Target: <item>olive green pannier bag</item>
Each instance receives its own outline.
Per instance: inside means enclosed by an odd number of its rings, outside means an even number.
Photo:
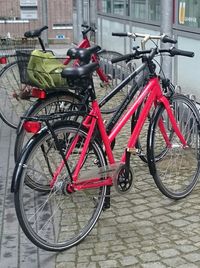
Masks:
[[[28,77],[31,83],[36,86],[42,89],[47,89],[59,87],[67,87],[67,83],[66,80],[61,77],[61,73],[64,68],[66,68],[67,67],[58,60],[60,59],[55,58],[55,57],[52,52],[44,52],[39,50],[35,50],[31,52],[31,53],[27,68],[27,71]]]

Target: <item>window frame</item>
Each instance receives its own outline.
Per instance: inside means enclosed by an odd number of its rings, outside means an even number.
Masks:
[[[174,20],[173,29],[176,30],[183,32],[187,32],[193,34],[191,33],[195,34],[199,34],[200,32],[200,27],[198,28],[197,28],[190,26],[180,25],[179,22],[179,0],[173,0],[175,1],[174,6]]]

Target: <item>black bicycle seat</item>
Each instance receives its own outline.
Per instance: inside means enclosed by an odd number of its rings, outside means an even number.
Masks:
[[[26,38],[30,38],[39,37],[41,35],[42,31],[46,30],[47,28],[48,30],[48,26],[42,26],[44,27],[33,30],[25,32],[24,35]]]
[[[94,47],[84,48],[86,49],[82,48],[72,48],[68,50],[67,55],[68,56],[72,59],[77,59],[81,62],[85,64],[88,64],[90,62],[91,56],[92,54],[96,53],[101,50],[101,47],[99,46],[92,46]]]
[[[94,63],[90,63],[85,65],[83,65],[79,67],[75,67],[67,68],[62,71],[61,76],[64,78],[69,78],[73,79],[86,77],[87,76],[95,71],[99,66],[99,64],[95,62]]]

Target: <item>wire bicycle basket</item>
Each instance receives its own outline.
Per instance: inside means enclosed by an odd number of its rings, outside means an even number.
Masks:
[[[30,85],[37,88],[47,90],[47,89],[68,88],[67,81],[66,79],[62,78],[61,74],[62,70],[67,67],[63,63],[64,59],[60,58],[56,58],[53,53],[54,52],[48,51],[44,52],[40,50],[35,50],[33,51],[25,49],[23,50],[16,50],[17,60],[19,71],[21,83],[25,84]]]

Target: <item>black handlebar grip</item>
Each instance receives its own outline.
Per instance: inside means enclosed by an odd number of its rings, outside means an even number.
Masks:
[[[112,37],[113,36],[125,37],[129,35],[126,33],[112,33]]]
[[[90,51],[90,53],[96,53],[100,51],[101,49],[101,47],[97,45],[87,48],[88,51]]]
[[[133,55],[133,53],[129,54],[128,54],[115,58],[111,59],[111,63],[116,63],[122,61],[128,60],[132,59]]]
[[[164,35],[161,40],[162,40],[163,43],[167,43],[176,44],[177,42],[178,41],[166,35]]]
[[[87,28],[90,27],[86,24],[81,24],[81,27]]]
[[[194,55],[194,52],[181,50],[174,47],[170,50],[171,57],[172,56],[179,55],[189,57],[194,57],[195,53]]]

